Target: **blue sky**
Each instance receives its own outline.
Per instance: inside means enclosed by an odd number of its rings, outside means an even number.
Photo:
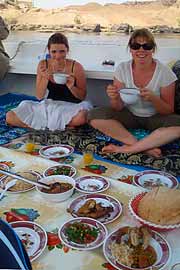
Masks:
[[[51,0],[33,0],[34,4],[34,6],[44,8],[53,8],[62,7],[70,5],[82,5],[90,2],[94,2],[102,4],[110,3],[114,3],[118,4],[124,1],[122,0],[113,0],[109,1],[105,0],[100,0],[96,1],[90,0]]]

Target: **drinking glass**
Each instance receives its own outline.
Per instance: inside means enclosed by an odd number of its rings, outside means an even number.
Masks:
[[[93,159],[93,152],[89,150],[86,150],[83,154],[83,161],[85,165],[88,165],[92,163]]]

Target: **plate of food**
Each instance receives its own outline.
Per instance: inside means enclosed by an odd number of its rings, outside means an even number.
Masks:
[[[9,166],[5,164],[1,163],[0,164],[0,169],[7,171],[9,171]],[[0,181],[6,177],[6,175],[0,173]]]
[[[146,270],[159,269],[165,266],[169,261],[171,257],[171,250],[169,245],[167,241],[158,233],[154,231],[149,230],[145,227],[135,227],[125,226],[118,229],[110,234],[106,239],[103,246],[103,251],[104,255],[108,262],[112,265],[117,269],[124,270]]]
[[[53,159],[65,157],[71,155],[73,153],[74,149],[73,147],[69,145],[58,144],[56,145],[51,145],[43,147],[39,150],[39,153],[42,157],[50,159]]]
[[[18,222],[14,222],[10,223],[10,224],[13,228],[17,234],[24,245],[25,248],[27,252],[31,262],[33,261],[41,255],[45,248],[47,244],[47,235],[45,230],[38,224],[33,222],[25,221],[16,221]]]
[[[111,196],[103,194],[88,194],[78,197],[71,202],[67,210],[73,217],[87,217],[95,219],[104,224],[108,224],[108,223],[112,222],[120,216],[122,212],[122,206],[120,202],[118,200]]]
[[[110,185],[109,181],[103,177],[99,176],[85,175],[87,176],[81,176],[83,177],[76,178],[76,189],[81,192],[84,193],[92,193],[90,194],[102,192],[108,189]]]
[[[159,231],[166,231],[175,229],[180,228],[180,189],[170,189],[166,187],[162,186],[163,187],[157,187],[153,189],[148,192],[143,192],[133,197],[129,202],[129,209],[134,218],[140,222],[140,223],[145,225],[154,230]]]
[[[60,164],[58,165],[52,166],[46,169],[43,174],[46,178],[46,176],[57,175],[65,175],[70,177],[74,177],[76,173],[76,169],[72,166],[67,164]]]
[[[96,220],[89,218],[85,218],[81,217],[83,218],[75,218],[70,220],[62,225],[58,233],[59,237],[64,244],[69,247],[74,249],[83,250],[91,250],[100,247],[103,243],[108,234],[106,228],[103,224]]]
[[[135,185],[148,189],[152,189],[152,188],[160,186],[164,186],[170,188],[177,188],[179,184],[177,178],[170,174],[162,171],[151,170],[148,170],[137,173],[136,176],[135,174],[133,181]]]
[[[17,180],[16,184],[10,188],[9,187],[8,192],[14,193],[18,193],[25,192],[29,191],[35,188],[35,185],[25,182],[26,181]],[[29,170],[30,171],[19,172],[15,173],[17,174],[28,179],[33,181],[36,182],[39,180],[40,176],[39,174],[33,171]],[[2,189],[5,188],[6,184],[16,178],[11,176],[7,176],[1,181],[1,185],[0,183]]]

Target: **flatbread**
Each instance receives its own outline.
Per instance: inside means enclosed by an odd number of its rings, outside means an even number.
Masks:
[[[156,224],[165,225],[170,225],[179,224],[180,222],[180,190],[174,189],[170,189],[166,187],[162,186],[164,187],[157,187],[153,189],[144,196],[139,203],[138,210],[138,212],[139,216],[146,220]]]

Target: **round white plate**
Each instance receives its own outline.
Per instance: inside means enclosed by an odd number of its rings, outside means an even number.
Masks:
[[[103,243],[108,233],[106,227],[101,223],[100,222],[90,218],[85,218],[81,217],[83,218],[78,218],[72,219],[62,225],[62,227],[60,228],[58,233],[59,237],[65,245],[71,248],[79,250],[91,250],[100,247]],[[71,240],[69,238],[67,234],[66,230],[71,224],[75,224],[73,223],[78,223],[87,225],[92,228],[95,228],[99,230],[97,238],[92,242],[88,243],[78,243]]]
[[[73,217],[78,217],[77,212],[79,208],[85,204],[88,200],[93,199],[97,202],[95,203],[101,203],[102,205],[103,206],[108,207],[112,207],[113,210],[107,214],[103,216],[96,219],[97,220],[102,223],[105,224],[107,224],[114,221],[115,220],[121,215],[122,211],[122,206],[120,202],[116,199],[111,196],[103,194],[86,194],[88,195],[83,195],[79,197],[78,197],[71,202],[68,208],[68,212],[70,212]]]
[[[92,193],[90,194],[102,192],[108,189],[110,185],[109,181],[103,177],[97,176],[96,176],[87,175],[82,177],[76,178],[76,189],[81,192],[84,193]]]
[[[60,158],[68,156],[72,154],[74,150],[74,148],[68,145],[64,145],[58,144],[60,145],[53,145],[42,147],[39,151],[39,153],[42,157],[50,159]]]
[[[155,250],[157,255],[157,259],[155,264],[154,264],[154,268],[152,267],[149,267],[143,269],[150,270],[155,268],[160,269],[166,265],[169,261],[171,257],[171,250],[169,245],[167,241],[158,233],[154,231],[151,231],[152,237],[151,241],[150,239],[150,244]],[[111,244],[116,241],[118,233],[124,228],[122,227],[117,230],[111,233],[106,239],[103,246],[103,251],[104,255],[108,262],[112,265],[117,269],[124,270],[133,270],[133,269],[137,270],[137,268],[132,268],[120,263],[112,254],[110,247]]]
[[[169,188],[177,188],[179,184],[177,178],[172,175],[168,173],[161,171],[150,170],[146,170],[138,173],[135,175],[133,180],[136,185],[147,189],[151,189],[154,187],[161,186],[165,186]]]
[[[73,166],[66,164],[60,164],[58,165],[49,167],[49,168],[44,171],[43,175],[46,177],[46,176],[57,175],[65,175],[70,177],[74,177],[76,174],[76,170]]]
[[[9,166],[5,164],[1,163],[0,164],[0,169],[7,171],[9,171]],[[6,177],[6,175],[0,173],[0,181]]]
[[[19,189],[17,188],[16,192],[14,189],[14,191],[9,189],[8,192],[15,194],[20,193],[26,192],[31,190],[35,188],[35,185],[28,184],[28,185],[29,186],[22,188],[24,189]],[[34,171],[30,170],[28,171],[24,171],[21,173],[30,174],[36,178],[32,181],[38,181],[40,177],[40,175]],[[6,184],[6,180],[7,178],[11,179],[9,181],[14,179],[16,179],[10,176],[6,176],[1,182],[1,187],[4,188]],[[18,180],[17,179],[17,183],[12,187],[15,187],[19,181],[23,182],[24,181]],[[17,174],[20,174],[20,172],[17,172]],[[27,175],[27,179],[29,178]],[[25,183],[27,184],[28,183],[24,182]]]
[[[16,221],[18,222],[14,222],[10,223],[10,224],[18,235],[24,245],[27,252],[30,258],[31,263],[33,261],[41,255],[45,248],[47,244],[47,235],[45,230],[38,224],[33,222],[25,221]]]

